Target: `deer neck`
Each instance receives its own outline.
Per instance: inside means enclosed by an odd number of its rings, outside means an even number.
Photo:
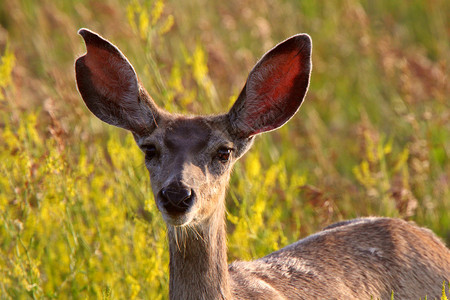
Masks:
[[[231,294],[229,284],[227,258],[226,233],[226,227],[224,217],[225,207],[215,210],[215,213],[202,224],[186,228],[168,226],[168,231],[170,258],[170,299],[231,299]]]

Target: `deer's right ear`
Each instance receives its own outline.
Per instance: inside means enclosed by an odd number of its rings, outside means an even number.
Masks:
[[[132,66],[118,48],[108,41],[92,31],[85,29],[80,29],[78,33],[83,37],[87,49],[87,53],[77,59],[75,64],[77,87],[85,103],[91,112],[104,122],[126,129],[138,134],[141,134],[152,130],[157,116],[157,107],[139,84],[136,74]]]

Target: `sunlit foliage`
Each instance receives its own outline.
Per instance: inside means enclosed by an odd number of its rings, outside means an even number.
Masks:
[[[298,115],[280,130],[257,138],[253,149],[236,165],[227,196],[229,260],[260,257],[312,233],[335,221],[366,215],[392,216],[412,220],[431,229],[450,244],[450,80],[449,1],[340,0],[336,1],[258,0],[243,1],[115,0],[50,1],[18,0],[0,2],[0,299],[166,299],[168,295],[168,250],[163,221],[155,206],[142,156],[129,133],[103,124],[90,114],[76,91],[73,61],[86,50],[77,30],[83,26],[97,31],[118,45],[135,67],[141,81],[159,105],[172,112],[205,114],[225,112],[237,97],[251,68],[262,54],[278,42],[295,33],[308,32],[313,40],[313,70],[310,90]],[[448,296],[448,285],[444,284],[442,300]]]

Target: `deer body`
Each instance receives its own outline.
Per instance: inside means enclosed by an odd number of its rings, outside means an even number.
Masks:
[[[132,66],[121,52],[112,44],[95,33],[83,28],[80,32],[85,41],[88,52],[76,61],[76,73],[78,88],[88,108],[99,118],[108,123],[131,131],[138,145],[145,154],[145,164],[149,172],[156,203],[167,226],[170,255],[170,282],[169,293],[171,299],[368,299],[372,296],[387,299],[393,290],[397,299],[407,299],[440,296],[442,283],[450,279],[450,252],[432,232],[401,220],[385,218],[364,218],[335,224],[316,234],[252,262],[235,262],[228,266],[227,258],[225,214],[225,194],[233,164],[250,148],[255,135],[276,129],[288,121],[299,109],[308,88],[311,66],[311,40],[306,34],[297,35],[279,44],[264,55],[251,72],[242,92],[229,112],[221,115],[188,117],[168,113],[158,107],[139,82]]]
[[[429,299],[439,298],[441,294],[438,283],[449,277],[450,257],[449,252],[431,231],[416,226],[402,220],[386,218],[363,218],[352,220],[344,225],[329,228],[310,236],[256,261],[234,263],[229,267],[232,274],[242,286],[252,286],[249,281],[258,280],[264,281],[263,285],[268,286],[278,293],[279,298],[262,296],[258,298],[253,296],[254,292],[242,295],[239,288],[235,292],[238,299],[372,299],[389,299],[393,290],[396,299],[419,299],[427,294]]]

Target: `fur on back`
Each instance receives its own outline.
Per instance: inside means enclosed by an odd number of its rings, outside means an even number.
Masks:
[[[412,223],[397,219],[371,217],[352,220],[334,224],[319,232],[255,261],[247,262],[234,262],[229,267],[233,294],[236,299],[336,299],[390,299],[392,290],[396,299],[424,299],[425,295],[429,299],[440,298],[442,283],[450,280],[450,252],[436,236],[428,229],[420,228]]]

